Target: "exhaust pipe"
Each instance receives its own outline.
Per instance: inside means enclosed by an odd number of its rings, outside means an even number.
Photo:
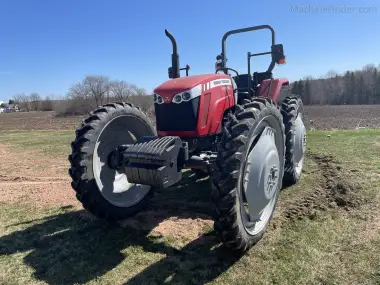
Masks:
[[[169,31],[165,29],[165,33],[166,35],[171,41],[173,49],[172,58],[172,65],[169,69],[168,71],[169,75],[169,78],[173,79],[175,78],[179,78],[180,76],[180,69],[179,56],[177,50],[177,45],[176,41],[170,32],[167,32]]]

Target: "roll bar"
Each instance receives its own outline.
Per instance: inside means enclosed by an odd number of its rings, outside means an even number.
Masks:
[[[221,69],[225,69],[227,66],[226,61],[227,63],[226,50],[226,41],[229,36],[235,34],[253,31],[264,29],[269,29],[271,32],[271,37],[272,47],[275,46],[275,32],[273,28],[269,25],[258,25],[260,26],[255,26],[239,29],[229,31],[225,33],[222,39],[222,51],[221,55],[222,59],[221,65]],[[274,68],[275,64],[272,59],[272,61],[268,69],[268,71],[270,71]],[[265,53],[255,54],[257,55],[270,54],[273,52],[266,52]]]

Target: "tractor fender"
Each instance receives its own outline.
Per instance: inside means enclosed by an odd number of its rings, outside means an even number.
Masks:
[[[231,76],[231,80],[233,91],[235,105],[237,105],[238,99],[237,85],[234,79]]]
[[[281,101],[281,97],[286,97],[284,96],[280,96],[281,94],[281,88],[284,86],[288,86],[290,82],[286,79],[279,78],[281,79],[271,79],[263,80],[257,92],[259,98],[260,97],[267,97],[271,98],[274,102],[279,103],[277,102]],[[269,93],[268,95],[268,91],[269,89]]]

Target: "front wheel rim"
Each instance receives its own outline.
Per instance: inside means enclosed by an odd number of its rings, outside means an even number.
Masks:
[[[128,125],[133,125],[132,121],[137,120],[141,122],[138,118],[127,115],[121,115],[110,120],[103,128],[97,139],[94,149],[92,160],[92,168],[95,181],[100,192],[104,199],[114,206],[126,208],[131,207],[139,203],[149,192],[151,187],[147,185],[129,183],[125,174],[112,169],[108,166],[107,159],[110,152],[123,144],[130,144],[135,142],[137,137],[142,136],[128,130]],[[145,125],[142,125],[139,132],[147,133],[148,127],[144,128]]]

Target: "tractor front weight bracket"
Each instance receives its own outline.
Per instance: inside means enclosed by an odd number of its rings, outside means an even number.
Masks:
[[[170,186],[182,179],[182,169],[186,161],[189,159],[187,142],[183,142],[179,137],[175,136],[156,137],[152,136],[147,136],[141,138],[133,144],[120,146],[108,155],[108,164],[110,168],[117,170],[126,174],[128,182],[138,184],[149,185],[155,188],[165,188]]]

